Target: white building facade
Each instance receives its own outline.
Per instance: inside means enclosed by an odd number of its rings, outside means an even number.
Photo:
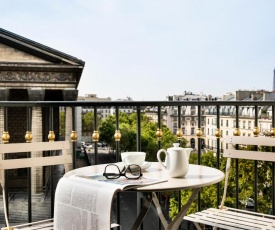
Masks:
[[[220,125],[219,129],[221,137],[220,138],[220,149],[222,150],[227,148],[224,143],[223,139],[227,136],[233,136],[236,129],[236,106],[220,106],[220,119],[219,123]],[[205,115],[206,122],[205,139],[207,148],[211,149],[215,151],[217,148],[217,138],[216,133],[218,129],[217,126],[217,112],[215,106],[211,106],[206,108]],[[227,94],[223,96],[222,101],[251,101],[260,100],[258,101],[267,100],[275,100],[275,93],[262,90],[256,91],[239,90],[234,94]],[[240,135],[245,136],[252,136],[254,135],[253,131],[255,127],[255,106],[239,106],[239,127]],[[259,129],[259,135],[268,135],[272,127],[271,118],[271,112],[270,108],[263,107],[259,107],[257,116],[258,120],[257,128]]]

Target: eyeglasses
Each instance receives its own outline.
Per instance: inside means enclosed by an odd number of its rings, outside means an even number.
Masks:
[[[141,169],[139,165],[132,164],[127,166],[124,166],[122,170],[120,170],[118,166],[115,164],[108,164],[105,168],[103,175],[104,176],[108,179],[116,179],[122,176],[124,176],[129,179],[138,179],[142,176]]]

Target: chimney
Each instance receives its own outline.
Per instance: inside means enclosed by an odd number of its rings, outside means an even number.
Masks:
[[[272,91],[275,92],[275,68],[274,70],[273,83],[273,87]]]

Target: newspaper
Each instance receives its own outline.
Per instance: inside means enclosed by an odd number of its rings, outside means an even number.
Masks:
[[[57,186],[55,198],[54,227],[55,230],[106,230],[118,226],[118,225],[111,223],[111,215],[112,201],[114,196],[117,191],[126,190],[135,187],[144,186],[165,181],[166,180],[142,177],[136,180],[130,180],[124,177],[121,177],[117,179],[108,180],[101,174],[94,175],[75,175],[68,177],[64,177],[60,179]]]

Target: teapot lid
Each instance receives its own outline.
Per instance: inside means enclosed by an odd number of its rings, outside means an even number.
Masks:
[[[172,147],[168,149],[176,150],[180,150],[184,148],[180,147],[180,143],[173,143],[173,147]]]

